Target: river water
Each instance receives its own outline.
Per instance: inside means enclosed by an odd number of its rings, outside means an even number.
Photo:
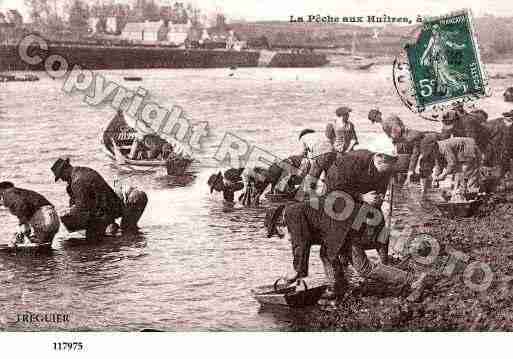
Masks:
[[[174,105],[180,105],[194,121],[208,121],[211,134],[196,157],[199,161],[190,177],[178,180],[168,177],[162,172],[128,174],[112,165],[103,154],[98,140],[101,130],[115,113],[109,106],[93,107],[85,103],[81,92],[70,95],[62,91],[62,81],[50,79],[40,72],[41,81],[31,83],[0,83],[0,180],[11,180],[19,187],[37,190],[63,211],[68,201],[63,182],[55,183],[50,167],[57,158],[67,156],[74,165],[89,166],[99,171],[109,182],[121,178],[144,189],[149,195],[149,204],[140,222],[141,234],[111,238],[100,244],[82,244],[76,240],[80,233],[69,234],[62,226],[49,255],[0,254],[0,326],[6,330],[139,330],[143,328],[176,330],[287,330],[300,317],[296,314],[262,312],[250,293],[252,287],[270,283],[291,270],[291,253],[288,241],[277,238],[267,239],[263,225],[266,203],[260,208],[236,208],[227,212],[219,194],[210,195],[206,180],[219,167],[213,156],[225,133],[230,132],[280,157],[285,157],[298,150],[297,135],[304,128],[323,129],[338,106],[347,105],[353,108],[352,115],[362,146],[377,151],[391,146],[379,127],[371,125],[366,116],[370,108],[379,107],[384,114],[398,113],[408,125],[420,129],[436,129],[437,125],[418,119],[402,106],[393,89],[390,66],[379,66],[367,72],[352,72],[336,67],[309,69],[237,69],[100,71],[105,78],[129,88],[144,87],[156,103],[169,109]],[[35,313],[66,313],[70,315],[69,324],[15,323],[18,315],[28,311]],[[510,108],[501,99],[507,80],[491,80],[495,96],[483,102],[483,107],[493,117]],[[397,206],[404,227],[419,219],[420,209],[406,192]],[[7,243],[12,237],[17,221],[4,209],[0,209],[0,243]],[[311,255],[311,281],[321,281],[323,277],[317,249]],[[513,72],[511,65],[489,66],[489,72]],[[143,82],[124,82],[122,78],[131,75],[143,76]]]

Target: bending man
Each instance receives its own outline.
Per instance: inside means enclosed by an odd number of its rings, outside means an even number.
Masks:
[[[13,183],[9,182],[0,182],[0,203],[8,209],[19,221],[19,227],[16,236],[15,244],[25,243],[50,244],[59,229],[59,219],[53,205],[42,195],[34,191],[15,187]]]
[[[76,230],[86,229],[86,240],[101,240],[105,234],[106,228],[115,221],[115,219],[123,216],[123,205],[121,200],[98,172],[88,167],[75,167],[70,164],[69,160],[58,159],[54,164],[51,169],[55,176],[55,181],[61,179],[69,184],[66,189],[70,197],[70,207],[69,212],[66,216],[71,218],[75,218],[74,222],[84,223],[83,227]]]
[[[308,276],[309,256],[311,245],[321,244],[321,258],[329,284],[323,299],[332,299],[343,294],[347,285],[343,269],[344,264],[351,262],[360,275],[365,278],[371,278],[414,289],[412,300],[417,298],[422,289],[422,281],[417,281],[407,272],[382,264],[371,264],[364,251],[370,242],[382,241],[386,234],[384,229],[384,219],[380,207],[390,179],[394,172],[395,157],[363,150],[356,150],[339,157],[328,171],[326,180],[327,194],[316,199],[287,206],[284,210],[284,221],[289,231],[293,254],[293,266],[296,274],[288,279],[290,283],[298,279]],[[275,224],[279,215],[274,213],[267,232],[271,234],[276,233]],[[276,212],[280,212],[280,206]]]
[[[455,182],[453,185],[455,192],[466,193],[469,189],[478,190],[479,184],[479,170],[482,155],[474,139],[467,137],[453,137],[442,141],[437,141],[427,138],[422,142],[422,157],[421,164],[423,177],[425,177],[432,173],[433,179],[439,181],[443,180],[449,175],[455,174]]]

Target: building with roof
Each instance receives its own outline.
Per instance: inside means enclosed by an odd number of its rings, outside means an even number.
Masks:
[[[163,21],[146,21],[144,22],[128,22],[124,27],[121,33],[121,38],[127,40],[137,42],[141,42],[152,43],[162,41],[167,41],[167,37],[168,31],[167,27]]]
[[[117,29],[117,18],[113,16],[112,16],[105,18],[105,32],[113,34],[116,33]]]
[[[185,43],[190,34],[192,25],[190,21],[189,20],[187,24],[169,24],[169,31],[167,37],[167,41],[176,45],[181,45]]]
[[[15,9],[1,9],[0,7],[0,24],[4,25],[9,24],[9,26],[19,27],[23,25],[23,18],[21,14]]]
[[[184,44],[188,37],[192,26],[190,21],[186,24],[174,24],[168,21],[160,20],[162,21],[128,22],[123,29],[120,38],[126,40],[134,42],[151,43],[164,43],[176,45],[180,45]]]
[[[7,12],[7,19],[8,19],[10,23],[14,24],[14,26],[22,26],[23,24],[23,18],[21,14],[15,9],[9,9]]]

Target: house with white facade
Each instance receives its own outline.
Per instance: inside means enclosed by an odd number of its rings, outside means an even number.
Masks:
[[[170,23],[168,27],[169,29],[167,39],[167,41],[171,43],[176,45],[180,45],[184,44],[189,34],[189,32],[192,26],[190,21],[186,24],[172,24]]]
[[[154,22],[146,21],[144,22],[128,22],[123,29],[121,34],[121,38],[131,41],[138,42],[145,42],[152,43],[160,41],[166,41],[164,34],[165,32],[167,36],[167,32],[166,27],[163,21],[158,21]]]

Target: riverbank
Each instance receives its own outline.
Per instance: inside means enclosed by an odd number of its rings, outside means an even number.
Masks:
[[[492,197],[477,217],[451,220],[435,214],[425,219],[422,232],[431,235],[440,245],[440,254],[435,262],[439,268],[421,302],[411,304],[391,289],[383,296],[378,285],[370,283],[354,288],[335,309],[326,310],[316,309],[309,313],[304,327],[298,326],[293,330],[376,331],[499,331],[510,330],[513,324],[513,280],[509,278],[513,273],[513,194]],[[476,261],[489,265],[493,273],[493,279],[488,289],[474,292],[464,280],[465,269],[471,263]],[[427,269],[413,260],[408,260],[402,267],[419,272]],[[483,272],[477,271],[470,279],[475,283],[483,283],[485,279]],[[458,257],[466,260],[466,265],[462,260],[452,267]]]
[[[49,48],[48,52],[35,45],[28,48],[27,53],[40,56],[45,60],[50,54],[59,55],[65,58],[70,70],[76,64],[91,70],[136,69],[149,69],[202,68],[264,67],[320,67],[326,65],[328,62],[324,54],[309,52],[298,53],[257,50],[234,51],[222,49],[215,50],[197,49],[187,49],[152,46],[109,46],[74,43],[46,43]],[[0,60],[0,71],[10,71],[30,70],[43,71],[49,63],[41,61],[34,64],[30,64],[21,59],[17,45],[0,45],[0,52],[3,56]]]
[[[374,62],[375,65],[390,65],[394,62],[395,58],[394,56],[386,55],[376,55],[369,53],[358,53],[358,56],[364,57],[370,61]],[[484,63],[485,65],[498,64],[510,65],[513,64],[513,53],[506,53],[499,56],[488,56],[483,58]],[[337,66],[338,60],[347,58],[351,54],[332,50],[318,50],[315,52],[321,53],[326,55],[329,61],[329,66]],[[495,74],[490,74],[488,75],[492,76]],[[512,74],[513,72],[513,66],[512,68]]]

